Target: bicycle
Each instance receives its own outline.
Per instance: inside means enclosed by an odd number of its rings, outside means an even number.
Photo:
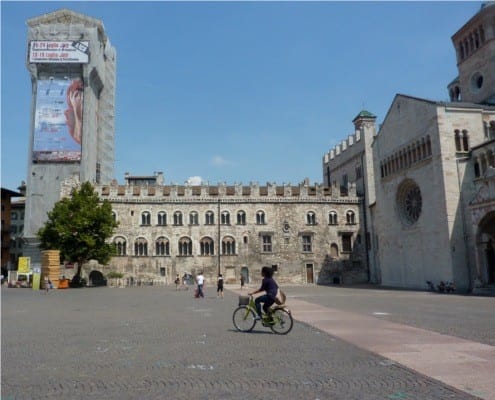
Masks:
[[[239,306],[233,311],[233,324],[238,331],[244,332],[248,332],[252,331],[258,320],[254,318],[257,316],[255,302],[253,296],[239,296]],[[290,310],[283,304],[271,306],[271,318],[266,313],[260,321],[264,327],[269,327],[274,333],[284,335],[290,332],[293,326],[293,319]]]

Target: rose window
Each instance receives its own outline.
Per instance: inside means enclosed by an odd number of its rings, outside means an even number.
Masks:
[[[398,208],[402,221],[408,225],[414,224],[420,217],[422,209],[422,198],[419,186],[412,180],[408,179],[401,184],[397,192],[397,202]]]

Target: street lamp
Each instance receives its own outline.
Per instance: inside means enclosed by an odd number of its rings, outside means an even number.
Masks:
[[[218,241],[217,239],[218,245],[218,250],[217,254],[218,262],[218,275],[222,274],[221,273],[221,260],[220,256],[221,246],[220,225],[221,220],[220,222],[221,217],[220,212],[220,197],[218,198],[217,207],[217,226],[218,232],[217,230],[218,237]]]

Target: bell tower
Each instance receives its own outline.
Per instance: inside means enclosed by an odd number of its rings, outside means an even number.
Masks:
[[[474,16],[452,36],[452,42],[456,51],[456,56],[459,76],[448,85],[450,100],[455,101],[489,104],[495,104],[495,2],[487,2],[482,5],[478,13]]]

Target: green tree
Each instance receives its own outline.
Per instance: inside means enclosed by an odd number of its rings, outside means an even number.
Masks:
[[[110,203],[106,200],[101,202],[90,182],[84,182],[79,189],[73,189],[70,197],[62,199],[55,204],[53,209],[48,214],[48,219],[46,223],[37,233],[41,243],[40,247],[44,250],[53,249],[60,250],[61,259],[70,262],[77,262],[78,267],[76,276],[80,277],[82,264],[93,258],[102,264],[106,264],[114,253],[114,246],[106,241],[112,235],[118,224],[114,219]]]

